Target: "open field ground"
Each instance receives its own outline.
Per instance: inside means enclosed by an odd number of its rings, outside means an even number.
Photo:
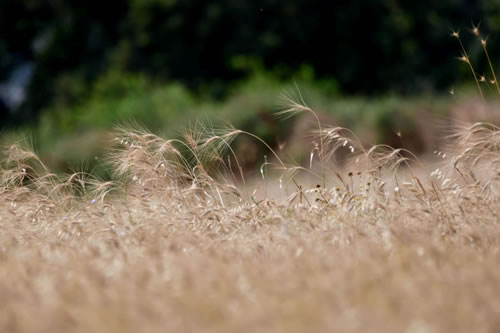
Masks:
[[[500,0],[456,1],[371,1],[253,0],[11,1],[0,1],[0,333],[112,333],[153,332],[220,333],[381,332],[385,333],[500,332],[500,75],[495,68],[500,62]]]
[[[233,128],[221,131],[203,129],[180,140],[165,140],[146,132],[121,130],[116,135],[116,147],[107,161],[114,167],[115,181],[99,181],[84,172],[62,177],[50,173],[36,155],[18,145],[9,146],[2,160],[0,198],[0,332],[310,332],[495,332],[500,330],[500,129],[492,125],[478,123],[461,126],[447,142],[448,149],[434,154],[440,165],[429,170],[408,152],[383,146],[363,147],[347,129],[319,125],[308,167],[291,166],[278,155],[268,154],[269,162],[261,167],[260,182],[245,189],[230,144],[235,137],[253,135]],[[289,112],[312,111],[297,104]],[[319,185],[310,187],[300,181],[306,177]]]

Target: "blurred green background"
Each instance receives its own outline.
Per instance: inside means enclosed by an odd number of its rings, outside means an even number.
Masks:
[[[383,142],[412,149],[419,153],[435,149],[437,139],[425,120],[434,117],[441,119],[463,113],[458,105],[467,105],[468,83],[472,78],[466,65],[456,60],[462,54],[457,40],[450,37],[451,29],[459,30],[479,74],[487,70],[480,44],[469,31],[472,24],[478,24],[488,38],[488,48],[494,64],[500,60],[500,0],[464,0],[417,1],[375,0],[366,1],[268,0],[199,1],[193,0],[72,0],[0,0],[0,129],[6,143],[22,136],[29,138],[44,160],[57,171],[94,167],[111,143],[109,130],[118,124],[144,127],[153,132],[168,136],[178,135],[189,122],[196,119],[209,122],[231,121],[235,126],[256,133],[276,147],[285,142],[300,155],[295,132],[308,129],[297,120],[283,127],[271,114],[279,107],[279,97],[283,90],[300,88],[309,104],[317,109],[323,121],[349,127],[362,133],[362,139],[371,142]],[[242,148],[253,151],[256,159],[263,154],[257,148]],[[472,103],[467,110],[476,112]],[[452,86],[456,94],[449,96]]]

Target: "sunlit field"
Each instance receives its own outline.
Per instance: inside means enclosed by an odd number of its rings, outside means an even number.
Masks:
[[[114,132],[114,147],[105,160],[114,173],[112,181],[101,181],[84,172],[63,176],[52,174],[35,154],[18,143],[5,148],[0,171],[0,331],[5,332],[408,332],[494,332],[500,330],[500,128],[486,123],[460,123],[448,136],[441,138],[443,150],[434,152],[432,162],[423,163],[411,152],[382,145],[366,147],[350,130],[321,123],[312,109],[292,100],[280,115],[309,114],[316,129],[308,136],[312,144],[305,165],[290,163],[284,151],[272,151],[257,135],[234,128],[214,129],[200,126],[180,139],[168,140],[140,130],[119,129]],[[254,176],[242,169],[233,146],[243,136],[267,147],[266,158]]]

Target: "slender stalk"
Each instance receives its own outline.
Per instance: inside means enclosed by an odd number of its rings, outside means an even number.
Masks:
[[[487,50],[486,44],[486,40],[485,39],[481,39],[481,43],[482,47],[487,59],[490,69],[491,73],[493,77],[494,83],[498,93],[500,96],[500,87],[499,87],[495,72],[489,54]]]
[[[256,135],[242,130],[237,130],[239,133],[248,135],[249,136],[257,140],[266,146],[266,147],[277,159],[282,167],[286,169],[286,166],[276,153],[266,142]]]
[[[479,79],[478,81],[477,75],[470,61],[470,59],[461,40],[457,34],[457,40],[458,40],[463,53],[461,58],[458,58],[468,64],[469,67],[472,73],[477,86],[478,90],[483,101],[485,101],[484,95],[480,86]]]

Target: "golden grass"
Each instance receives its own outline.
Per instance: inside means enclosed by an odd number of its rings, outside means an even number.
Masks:
[[[231,143],[238,135],[253,135],[233,128],[219,131],[200,128],[181,140],[166,140],[142,131],[121,129],[116,134],[116,146],[109,159],[118,180],[103,183],[83,172],[64,177],[51,174],[35,154],[15,144],[6,150],[0,172],[0,331],[5,332],[430,332],[492,332],[500,330],[500,128],[478,123],[460,127],[449,139],[449,150],[435,154],[442,162],[438,169],[428,170],[409,152],[384,146],[364,147],[348,129],[320,125],[315,135],[321,145],[314,147],[307,167],[289,165],[278,155],[261,167],[261,182],[254,188],[245,187]],[[273,200],[264,187],[273,187],[278,196]],[[308,187],[301,180],[312,179],[320,185]]]
[[[166,140],[142,130],[120,129],[115,132],[116,147],[107,158],[116,180],[103,182],[82,171],[64,177],[51,173],[40,159],[27,148],[16,144],[6,148],[0,166],[0,332],[405,332],[500,332],[500,128],[486,123],[462,124],[445,140],[447,149],[434,152],[440,166],[429,171],[411,152],[382,145],[366,148],[350,129],[324,125],[298,92],[298,102],[285,95],[286,108],[277,115],[288,117],[302,112],[312,114],[317,124],[306,166],[292,164],[256,135],[231,127],[219,130],[197,126],[181,139]],[[248,183],[232,144],[242,134],[269,148],[271,158],[264,157],[259,176]],[[479,39],[488,62],[491,78],[477,74],[457,32],[452,32],[462,49],[462,59],[469,67],[484,101],[481,84],[492,84],[500,95],[496,75],[477,25],[471,31]]]

